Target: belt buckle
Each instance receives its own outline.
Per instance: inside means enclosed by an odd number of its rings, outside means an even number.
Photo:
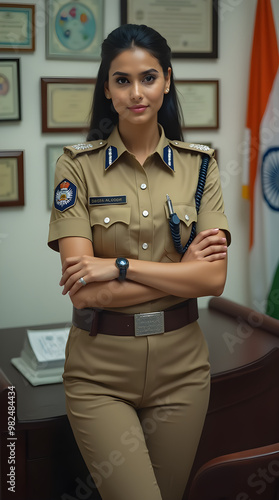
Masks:
[[[144,336],[151,335],[160,334],[164,333],[164,311],[158,311],[160,312],[143,313],[139,313],[134,315],[135,336]]]

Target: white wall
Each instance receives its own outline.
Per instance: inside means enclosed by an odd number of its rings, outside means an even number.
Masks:
[[[62,297],[58,284],[61,272],[59,255],[48,248],[46,244],[50,212],[47,207],[47,193],[46,144],[72,144],[85,140],[77,134],[41,134],[41,113],[40,78],[45,77],[96,76],[99,62],[89,62],[45,60],[45,28],[44,1],[36,1],[37,9],[36,36],[36,51],[31,54],[2,53],[1,57],[21,57],[21,67],[22,121],[17,123],[0,123],[0,149],[25,150],[25,207],[0,208],[0,327],[7,327],[71,321],[71,304],[68,297]],[[241,168],[242,160],[240,150],[244,130],[250,55],[256,0],[222,0],[219,16],[219,60],[173,60],[175,78],[211,78],[220,80],[220,127],[218,131],[187,133],[186,140],[202,143],[210,141],[217,149],[227,215],[229,220],[233,241],[229,254],[228,277],[224,297],[249,305],[246,274],[248,254],[248,204],[241,199]],[[120,23],[119,0],[105,0],[105,36]],[[208,299],[201,299],[200,304],[205,305]]]

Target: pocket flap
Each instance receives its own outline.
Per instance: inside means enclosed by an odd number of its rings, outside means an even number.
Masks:
[[[131,207],[125,206],[101,206],[97,207],[91,208],[90,213],[90,220],[91,226],[100,225],[106,228],[110,227],[114,224],[119,222],[128,225],[130,224],[131,212]]]
[[[179,204],[173,203],[173,207],[174,213],[176,213],[182,223],[183,222],[188,228],[193,222],[197,222],[197,215],[196,208],[193,206],[183,204]],[[169,213],[167,205],[165,205],[165,208],[168,219],[169,217]]]

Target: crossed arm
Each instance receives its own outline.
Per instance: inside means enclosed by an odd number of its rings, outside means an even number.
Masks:
[[[227,265],[227,248],[225,235],[223,231],[216,229],[209,229],[198,234],[179,263],[161,263],[129,259],[130,264],[127,274],[127,279],[123,282],[118,281],[119,272],[115,265],[115,258],[106,258],[106,259],[94,257],[91,241],[84,238],[74,237],[63,238],[59,240],[59,248],[62,264],[62,277],[59,284],[63,287],[63,294],[69,294],[74,306],[80,309],[87,307],[122,307],[142,303],[169,295],[190,298],[211,295],[221,295],[225,284]],[[79,281],[82,276],[87,284],[84,288]]]

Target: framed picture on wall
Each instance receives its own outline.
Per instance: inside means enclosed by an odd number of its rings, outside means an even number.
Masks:
[[[57,159],[63,154],[63,150],[64,144],[51,144],[46,146],[47,173],[47,205],[50,210],[52,207],[54,192],[54,186],[55,170]]]
[[[178,98],[183,112],[183,129],[194,130],[210,130],[219,128],[219,80],[176,80],[175,82],[178,94]]]
[[[24,206],[24,178],[23,155],[23,151],[0,151],[0,207]]]
[[[181,0],[175,3],[158,0],[121,0],[121,23],[144,24],[153,28],[165,37],[172,51],[172,56],[176,58],[218,58],[218,0],[197,0],[189,2],[188,0]]]
[[[86,78],[41,78],[41,96],[42,118],[42,132],[46,133],[83,132],[88,128],[89,115],[91,108],[96,79]]]
[[[0,3],[0,51],[11,51],[15,52],[19,51],[30,52],[34,52],[35,48],[35,5],[31,4],[13,3]]]
[[[17,121],[21,120],[21,110],[20,87],[20,66],[19,59],[4,59],[0,58],[0,121]]]
[[[103,0],[90,0],[74,1],[70,2],[66,0],[46,0],[47,23],[46,28],[46,55],[47,59],[93,60],[100,58],[100,49],[103,39],[104,14],[103,13]]]

